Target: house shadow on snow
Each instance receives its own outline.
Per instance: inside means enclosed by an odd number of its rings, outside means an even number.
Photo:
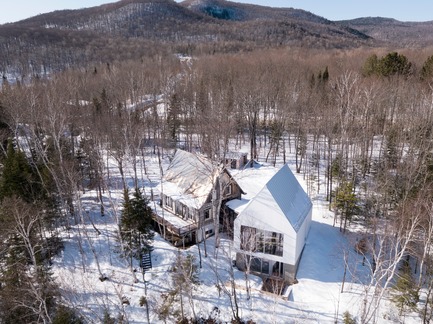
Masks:
[[[305,279],[314,280],[326,283],[338,283],[343,282],[343,277],[348,283],[358,283],[363,281],[368,278],[370,271],[369,263],[363,257],[355,251],[356,235],[348,230],[344,233],[340,232],[339,227],[319,222],[313,220],[311,226],[307,241],[305,245],[296,276],[298,280]],[[346,277],[344,278],[345,268],[345,264],[347,264]]]

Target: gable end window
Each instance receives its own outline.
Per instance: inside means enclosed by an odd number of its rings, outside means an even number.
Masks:
[[[205,211],[204,209],[204,218],[205,220],[209,220],[211,218],[211,214],[210,209],[206,209]]]
[[[231,184],[228,184],[224,189],[224,195],[227,196],[232,194],[232,188]]]

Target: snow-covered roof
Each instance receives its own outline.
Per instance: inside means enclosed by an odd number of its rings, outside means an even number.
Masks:
[[[266,170],[267,175],[264,174],[260,177],[258,172],[256,177],[250,188],[242,188],[248,193],[254,195],[253,197],[246,197],[244,206],[238,201],[232,201],[228,203],[229,207],[240,213],[244,212],[252,217],[258,217],[262,218],[269,217],[276,217],[280,219],[284,218],[288,220],[291,225],[297,233],[312,208],[312,204],[308,196],[299,183],[288,166],[289,165],[285,165],[270,177],[270,180],[267,176],[271,174],[271,170]],[[264,185],[261,185],[260,180],[269,179]],[[256,172],[266,171],[259,168]],[[241,178],[238,181],[242,187]]]
[[[258,200],[269,199],[269,193],[277,205],[289,221],[296,232],[298,231],[309,212],[312,207],[312,203],[308,196],[299,183],[288,166],[289,165],[284,165],[266,185],[256,198]],[[262,202],[266,204],[266,200]]]
[[[279,170],[273,166],[267,165],[262,165],[257,163],[253,168],[249,167],[239,171],[237,170],[231,170],[230,172],[235,180],[240,186],[244,193],[241,199],[235,199],[230,201],[225,204],[234,211],[239,214],[246,206],[260,191],[275,174]]]
[[[217,174],[217,170],[205,156],[198,154],[194,154],[178,149],[175,154],[163,178],[163,193],[168,196],[180,201],[189,207],[200,208],[206,201],[212,189],[215,178]]]

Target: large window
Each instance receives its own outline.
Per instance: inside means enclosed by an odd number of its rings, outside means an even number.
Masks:
[[[283,234],[264,230],[257,229],[252,227],[241,225],[241,249],[247,251],[251,252],[264,253],[273,255],[282,256],[283,254]]]

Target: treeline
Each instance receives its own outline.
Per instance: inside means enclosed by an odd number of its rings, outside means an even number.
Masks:
[[[257,152],[266,152],[264,159],[273,164],[281,157],[285,163],[290,152],[295,154],[297,171],[306,173],[310,191],[324,191],[331,206],[336,212],[335,224],[343,231],[353,222],[360,222],[366,229],[362,244],[357,247],[371,266],[371,282],[366,284],[363,322],[368,322],[375,313],[386,288],[391,286],[403,260],[413,269],[409,272],[414,284],[410,289],[433,288],[431,273],[433,264],[428,250],[432,242],[432,165],[433,123],[431,58],[393,52],[374,54],[362,51],[328,52],[297,50],[271,50],[246,53],[201,56],[194,58],[160,54],[137,61],[97,65],[87,69],[69,70],[53,75],[48,79],[34,79],[28,84],[4,84],[0,93],[2,156],[2,172],[0,184],[0,221],[10,225],[1,228],[0,295],[9,297],[0,299],[0,317],[6,324],[25,318],[40,322],[52,320],[61,309],[55,297],[58,293],[49,275],[49,259],[61,246],[56,233],[82,222],[81,192],[93,189],[98,193],[103,215],[102,192],[108,189],[105,153],[116,160],[126,193],[128,189],[124,174],[126,160],[134,166],[135,188],[139,188],[140,173],[137,169],[144,149],[149,148],[160,154],[179,145],[187,150],[199,149],[210,157],[224,156],[234,143],[237,147],[249,143],[251,158],[261,158]],[[424,319],[431,313],[430,303],[425,303]],[[320,177],[326,178],[326,189],[320,189]],[[32,231],[20,233],[21,224]],[[134,202],[142,200],[137,190]],[[402,303],[402,310],[413,304]],[[398,293],[407,294],[408,286]],[[130,212],[134,224],[135,209]]]

